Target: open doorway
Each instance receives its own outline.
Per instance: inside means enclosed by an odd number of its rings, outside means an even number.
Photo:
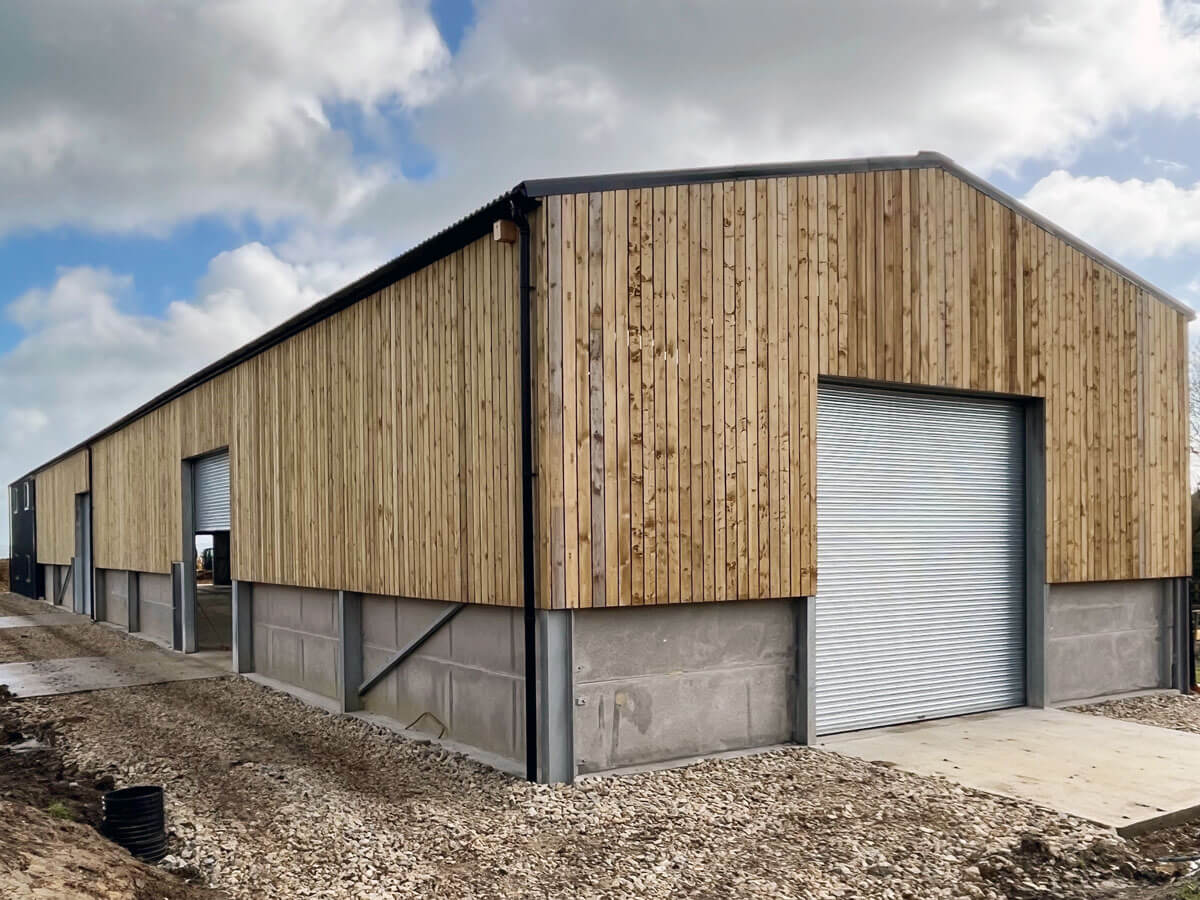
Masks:
[[[230,536],[228,530],[195,534],[195,558],[196,650],[232,650],[232,587],[229,557]]]
[[[186,652],[211,651],[232,653],[232,622],[230,463],[228,450],[222,450],[212,454],[183,461],[183,511],[184,533],[183,561],[179,568],[177,648]]]

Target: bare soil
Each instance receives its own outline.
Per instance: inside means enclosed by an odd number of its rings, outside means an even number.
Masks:
[[[0,849],[0,882],[4,887],[3,896],[15,900],[37,900],[55,898],[105,898],[215,900],[225,895],[162,869],[141,862],[99,834],[103,793],[114,786],[114,777],[81,770],[64,762],[54,743],[56,734],[50,728],[30,729],[14,715],[16,704],[0,690]]]

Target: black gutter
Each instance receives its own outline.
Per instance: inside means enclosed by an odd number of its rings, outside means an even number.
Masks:
[[[533,407],[532,322],[531,240],[529,224],[522,203],[515,198],[511,202],[511,217],[519,230],[519,290],[520,294],[519,339],[520,388],[522,473],[521,486],[523,610],[524,621],[526,778],[531,782],[538,781],[538,727],[536,681],[536,603],[533,490],[536,474],[533,449]]]

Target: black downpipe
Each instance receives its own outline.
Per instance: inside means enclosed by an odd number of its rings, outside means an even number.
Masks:
[[[526,771],[527,781],[538,781],[538,728],[536,678],[536,617],[533,488],[535,476],[533,446],[533,388],[531,338],[532,293],[529,222],[517,198],[511,201],[512,218],[519,231],[519,289],[520,293],[519,358],[521,377],[521,423],[522,480],[521,487],[523,602],[524,618],[525,678]]]
[[[92,449],[89,445],[87,449],[88,479],[88,566],[89,570],[86,574],[91,602],[89,613],[91,619],[95,622],[96,616],[96,590],[94,555],[94,508],[95,496],[93,488]]]

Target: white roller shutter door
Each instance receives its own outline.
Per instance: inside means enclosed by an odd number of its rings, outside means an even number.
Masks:
[[[815,630],[815,712],[817,733],[824,734],[1022,705],[1024,701],[1024,425],[1020,407],[1001,401],[930,396],[824,385],[819,387],[817,504],[818,572]]]
[[[194,464],[196,531],[201,532],[230,530],[230,493],[229,456],[228,452],[224,452],[199,459]]]

